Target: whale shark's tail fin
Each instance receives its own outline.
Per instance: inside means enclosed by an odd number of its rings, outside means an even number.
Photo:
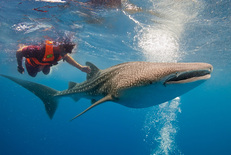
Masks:
[[[52,119],[55,112],[57,108],[58,102],[56,98],[54,96],[58,91],[43,85],[36,83],[20,79],[13,77],[0,74],[0,76],[2,76],[11,80],[25,88],[33,93],[40,98],[43,102],[45,106],[46,111],[51,120]]]

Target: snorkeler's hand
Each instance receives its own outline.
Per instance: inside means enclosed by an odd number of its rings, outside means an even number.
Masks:
[[[86,73],[90,73],[91,72],[91,68],[87,66],[82,66],[81,71],[85,72]]]
[[[24,72],[24,67],[22,66],[18,66],[17,69],[19,73],[23,74]]]

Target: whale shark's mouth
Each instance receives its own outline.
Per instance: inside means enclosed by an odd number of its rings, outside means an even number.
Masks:
[[[187,83],[196,81],[201,80],[205,80],[210,78],[211,77],[211,73],[212,69],[207,69],[209,70],[199,70],[191,71],[187,72],[177,73],[174,75],[169,77],[164,83],[165,84],[182,83]]]

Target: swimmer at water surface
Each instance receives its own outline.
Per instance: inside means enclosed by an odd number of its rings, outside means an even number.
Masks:
[[[87,66],[83,66],[76,62],[69,54],[70,53],[71,53],[74,48],[76,44],[75,44],[71,42],[54,42],[46,39],[45,44],[37,45],[28,45],[30,46],[23,45],[19,45],[19,49],[17,50],[16,55],[18,66],[17,68],[19,73],[23,74],[24,72],[24,68],[22,64],[23,57],[25,57],[25,63],[26,69],[29,75],[33,77],[34,77],[38,74],[37,73],[41,71],[46,75],[50,73],[50,68],[53,66],[58,64],[58,61],[62,60],[62,59],[78,69],[86,73],[90,73],[91,69]]]

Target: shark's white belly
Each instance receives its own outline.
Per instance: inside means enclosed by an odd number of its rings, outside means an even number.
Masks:
[[[152,106],[160,104],[173,99],[176,97],[180,96],[195,87],[195,85],[198,85],[202,82],[192,82],[194,83],[182,84],[173,84],[164,86],[163,84],[159,83],[158,83],[143,87],[138,87],[125,90],[121,91],[120,93],[119,100],[116,102],[118,103],[128,107],[137,108],[143,108]]]

